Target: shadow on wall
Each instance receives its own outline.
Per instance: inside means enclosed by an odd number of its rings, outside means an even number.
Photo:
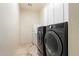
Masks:
[[[16,48],[18,40],[19,36],[18,38],[19,28],[19,11],[18,4],[14,3],[16,4],[12,4],[8,3],[10,4],[7,3],[3,4],[5,3],[1,3],[0,6],[0,55],[14,55],[15,53]]]

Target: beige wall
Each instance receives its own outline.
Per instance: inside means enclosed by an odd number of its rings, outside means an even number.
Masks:
[[[20,43],[23,44],[24,44],[28,42],[33,39],[32,36],[32,25],[36,24],[40,24],[39,23],[40,18],[39,20],[40,15],[39,17],[39,12],[32,11],[22,10],[20,12]]]
[[[79,55],[79,4],[75,3],[77,4],[72,3],[74,4],[69,4],[69,55]]]
[[[6,4],[2,3],[0,5],[0,55],[14,55],[15,53],[16,48],[17,44],[18,36],[19,32],[17,31],[19,31],[18,27],[19,29],[19,13],[18,4],[10,4],[4,3]]]

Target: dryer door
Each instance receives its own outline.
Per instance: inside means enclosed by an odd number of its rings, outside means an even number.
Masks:
[[[46,50],[46,54],[49,56],[60,56],[62,53],[62,43],[60,39],[57,34],[53,31],[48,31],[45,36],[45,41],[44,39]]]

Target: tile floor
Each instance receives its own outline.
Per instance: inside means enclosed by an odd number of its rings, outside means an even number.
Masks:
[[[30,42],[26,44],[20,44],[17,49],[16,52],[16,56],[38,56],[37,53],[37,47],[31,42]]]

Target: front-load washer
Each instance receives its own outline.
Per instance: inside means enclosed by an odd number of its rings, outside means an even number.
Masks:
[[[38,26],[37,35],[37,42],[38,54],[40,56],[45,56],[46,55],[45,51],[44,38],[46,30],[46,26],[40,26],[39,28]]]
[[[64,22],[64,23],[55,24],[51,25],[48,25],[46,28],[46,32],[44,41],[45,45],[46,53],[47,56],[67,56],[68,54],[68,22]]]

